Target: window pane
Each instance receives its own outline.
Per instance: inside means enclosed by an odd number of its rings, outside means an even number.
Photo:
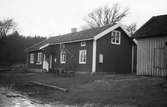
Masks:
[[[103,63],[103,54],[99,54],[99,63]]]
[[[120,44],[120,32],[118,31],[112,31],[111,42],[113,44]]]
[[[42,64],[42,53],[41,52],[36,55],[38,55],[37,58],[37,62],[38,64]]]
[[[81,42],[81,46],[86,46],[86,42],[82,41],[84,42]]]
[[[80,50],[79,55],[79,63],[82,64],[86,64],[86,50]]]
[[[116,43],[119,43],[119,36],[117,34],[116,39]]]
[[[34,63],[34,54],[30,54],[30,63]]]
[[[66,63],[66,55],[65,51],[61,51],[60,56],[60,63]]]

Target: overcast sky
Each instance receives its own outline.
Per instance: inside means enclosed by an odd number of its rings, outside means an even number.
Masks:
[[[2,20],[6,18],[13,18],[17,23],[19,32],[24,35],[30,35],[32,36],[37,35],[49,37],[50,36],[55,36],[60,34],[69,33],[71,28],[73,27],[80,28],[86,24],[83,19],[85,18],[88,13],[97,8],[105,5],[112,6],[113,3],[119,3],[122,7],[123,8],[129,8],[129,13],[128,17],[121,23],[126,24],[137,23],[138,28],[142,25],[153,16],[164,14],[167,14],[167,0],[0,0],[0,20]]]

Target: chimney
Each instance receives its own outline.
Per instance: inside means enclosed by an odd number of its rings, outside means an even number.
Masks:
[[[73,33],[77,32],[77,28],[71,28],[71,33]]]

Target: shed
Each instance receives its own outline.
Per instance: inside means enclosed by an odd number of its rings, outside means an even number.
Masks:
[[[158,15],[160,16],[155,16],[153,17],[145,23],[142,27],[137,30],[133,36],[133,38],[135,38],[137,42],[137,75],[141,75],[158,76],[167,76],[167,15]]]

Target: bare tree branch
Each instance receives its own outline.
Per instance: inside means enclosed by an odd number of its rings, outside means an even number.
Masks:
[[[89,13],[87,17],[86,16],[85,20],[91,28],[92,27],[99,27],[110,24],[113,25],[120,22],[122,19],[128,15],[128,9],[123,9],[122,11],[118,3],[117,3],[115,4],[110,8],[107,6],[102,7],[95,10]]]
[[[132,23],[134,24],[129,24],[131,25],[127,26],[127,30],[129,31],[131,35],[135,33],[136,29],[136,25],[137,27],[136,23]]]
[[[1,37],[6,37],[7,33],[9,33],[10,30],[15,30],[16,26],[16,23],[12,20],[14,19],[6,19],[2,21],[0,21],[0,37],[3,38]]]

